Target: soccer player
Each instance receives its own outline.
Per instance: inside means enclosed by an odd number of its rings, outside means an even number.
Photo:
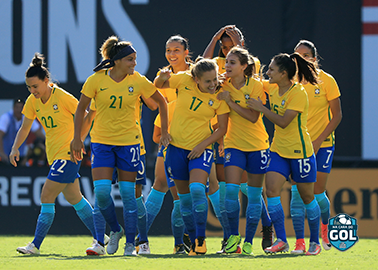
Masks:
[[[330,215],[330,203],[325,191],[328,177],[332,167],[332,163],[335,146],[335,139],[334,132],[342,118],[342,114],[339,88],[334,78],[329,74],[320,69],[318,63],[319,59],[315,45],[310,41],[306,40],[302,40],[295,46],[295,51],[314,64],[318,70],[320,83],[315,85],[308,83],[302,83],[308,95],[309,101],[309,107],[307,125],[309,134],[310,134],[316,157],[317,167],[317,180],[314,185],[314,194],[320,208],[322,221],[321,228],[322,245],[325,250],[329,250],[332,247],[328,238],[328,222]],[[297,189],[296,185],[292,185],[292,196],[290,208],[293,224],[297,239],[295,248],[291,253],[298,254],[306,253],[304,238],[304,226],[305,208]]]
[[[145,156],[146,152],[141,125],[142,108],[143,104],[152,110],[157,110],[157,104],[150,98],[144,98],[140,96],[135,105],[135,114],[137,121],[136,123],[140,132],[141,140],[141,152],[140,156],[141,166],[137,173],[135,193],[138,209],[138,220],[137,227],[141,239],[136,249],[138,254],[150,254],[149,244],[147,234],[147,221],[146,208],[143,199],[142,191],[143,185],[146,185],[146,169]],[[98,241],[94,241],[91,248],[90,246],[87,250],[87,254],[99,255],[96,252],[104,247],[103,240],[103,235],[105,234],[106,222],[102,215],[98,205],[97,200],[95,200],[94,213],[95,227]],[[84,140],[96,114],[95,100],[92,99],[89,113],[85,116],[84,123],[85,123],[82,129],[82,139]],[[117,169],[114,169],[112,183],[114,184],[118,182],[118,173]]]
[[[317,84],[316,67],[310,62],[301,57],[297,52],[290,55],[286,54],[276,55],[271,61],[267,74],[269,78],[269,84],[276,84],[268,89],[271,111],[264,106],[260,98],[247,100],[249,107],[264,114],[269,120],[275,124],[275,131],[270,151],[270,161],[266,177],[266,185],[268,201],[268,210],[275,228],[277,239],[273,245],[263,250],[267,253],[287,252],[289,248],[286,237],[284,222],[284,214],[280,199],[281,188],[290,174],[296,183],[299,193],[305,205],[311,234],[309,248],[306,255],[316,255],[320,253],[321,249],[319,242],[319,225],[320,211],[319,206],[314,196],[313,187],[316,180],[316,161],[310,136],[307,131],[308,99],[306,91],[300,83],[293,81],[296,74],[299,82],[305,81],[311,84]]]
[[[212,58],[213,56],[216,44],[219,40],[220,49],[217,57],[214,58],[218,64],[220,73],[224,74],[225,70],[226,57],[228,53],[233,47],[238,46],[244,47],[244,37],[240,29],[233,25],[227,25],[218,30],[218,31],[212,38],[203,54],[204,58]],[[214,146],[216,153],[216,171],[219,182],[220,203],[221,215],[224,220],[228,220],[225,205],[226,183],[224,172],[224,158],[218,153],[222,153],[224,148],[222,141],[221,139],[220,141],[215,143]],[[263,250],[273,244],[273,230],[271,220],[267,212],[265,201],[262,199],[262,213],[261,217],[262,223],[262,231],[263,235],[262,240],[262,246]],[[230,228],[227,222],[223,221],[224,233],[224,238],[222,241],[222,249],[217,253],[224,253],[224,251],[229,235]],[[259,76],[261,65],[260,61],[257,57],[253,56],[254,66],[253,77],[259,80]],[[247,175],[244,171],[240,185],[240,189],[248,198],[247,187]]]
[[[173,139],[167,149],[165,165],[170,177],[174,179],[176,187],[179,193],[181,212],[192,243],[189,255],[206,254],[206,248],[205,235],[208,205],[205,191],[205,187],[213,161],[213,153],[210,148],[211,144],[220,139],[226,133],[229,108],[225,102],[217,100],[216,93],[218,82],[218,68],[214,60],[202,59],[192,67],[191,74],[185,73],[171,74],[170,69],[162,70],[154,82],[158,88],[178,88],[178,96],[175,110],[170,127],[170,131]],[[212,133],[209,127],[210,121],[216,113],[218,117],[219,128]]]
[[[175,185],[173,180],[166,177],[164,167],[164,158],[166,150],[164,146],[160,146],[155,166],[155,177],[153,186],[146,200],[147,222],[147,231],[148,231],[159,212],[162,206],[166,192],[170,189],[174,201],[174,205],[171,217],[173,235],[175,240],[175,244],[174,253],[180,254],[185,253],[183,237],[184,226],[180,211],[180,204]],[[169,38],[166,43],[165,56],[169,64],[165,69],[169,69],[175,74],[179,72],[184,72],[189,70],[192,64],[190,56],[188,40],[179,35],[176,35]],[[176,89],[168,88],[164,89],[158,89],[165,98],[169,105],[169,124],[173,115],[175,101],[177,97]],[[160,115],[158,115],[155,121],[154,136],[154,141],[159,144],[161,133],[161,128]],[[186,243],[190,242],[188,236],[186,240]],[[190,248],[190,244],[186,246],[188,251]],[[160,70],[157,74],[157,77],[160,73]],[[139,242],[139,238],[138,236],[137,242]]]
[[[17,251],[24,254],[40,254],[40,247],[53,222],[55,214],[55,199],[62,192],[69,203],[72,204],[78,215],[83,222],[91,232],[94,238],[96,238],[95,230],[93,222],[92,207],[83,196],[80,190],[78,175],[80,162],[76,163],[70,161],[70,142],[73,137],[74,129],[73,115],[74,115],[78,102],[76,98],[50,81],[50,73],[44,65],[44,59],[42,55],[36,53],[29,68],[26,70],[26,85],[31,94],[28,98],[23,109],[24,118],[20,129],[17,134],[10,153],[9,158],[12,165],[16,167],[20,157],[19,148],[25,140],[30,131],[34,119],[37,118],[44,128],[46,135],[46,149],[48,162],[51,165],[50,170],[41,192],[41,210],[37,222],[34,240],[26,246],[17,248]]]
[[[267,169],[269,154],[269,137],[267,133],[259,111],[252,110],[247,107],[247,101],[251,98],[255,99],[260,98],[265,104],[265,93],[261,82],[253,78],[254,70],[254,64],[253,57],[243,48],[236,46],[231,49],[227,55],[225,67],[227,78],[222,87],[224,91],[218,94],[218,98],[226,101],[230,108],[228,128],[224,141],[225,153],[225,159],[224,166],[226,181],[226,206],[230,230],[230,236],[227,241],[225,249],[226,253],[236,253],[241,240],[239,232],[239,215],[240,209],[239,196],[240,185],[243,172],[247,170],[248,180],[248,204],[246,212],[247,221],[246,232],[246,236],[242,250],[242,254],[253,255],[252,250],[253,238],[261,216],[262,210],[262,189],[264,177]]]
[[[96,101],[96,115],[91,133],[92,175],[94,183],[94,191],[100,210],[111,229],[110,240],[107,249],[107,254],[114,254],[118,249],[119,240],[124,235],[124,230],[119,224],[115,212],[114,203],[110,193],[111,192],[112,176],[114,168],[118,168],[118,183],[124,208],[123,210],[125,225],[126,242],[124,256],[136,255],[134,240],[137,226],[137,203],[135,197],[135,181],[137,173],[140,168],[140,133],[136,124],[135,105],[140,96],[151,97],[158,104],[162,119],[162,132],[161,143],[168,146],[170,137],[167,131],[167,109],[165,100],[148,79],[134,70],[136,63],[136,52],[130,42],[120,41],[116,36],[111,36],[103,44],[100,50],[104,60],[94,69],[95,73],[88,78],[83,87],[75,118],[75,131],[72,143],[72,152],[74,160],[81,160],[84,149],[81,134],[85,110],[93,97]]]

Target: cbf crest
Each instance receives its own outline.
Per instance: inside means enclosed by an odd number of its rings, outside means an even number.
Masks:
[[[131,94],[135,91],[134,90],[133,86],[129,86],[128,89],[129,94]]]
[[[337,249],[341,251],[345,251],[350,248],[356,243],[358,242],[357,229],[357,220],[354,218],[346,214],[338,214],[336,217],[330,218],[328,226],[328,237],[331,244]]]

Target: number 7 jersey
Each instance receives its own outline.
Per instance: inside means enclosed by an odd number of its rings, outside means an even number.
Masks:
[[[171,144],[182,149],[191,150],[201,142],[207,138],[212,134],[212,130],[210,120],[216,115],[220,115],[228,113],[230,110],[226,103],[217,99],[217,94],[204,93],[199,90],[191,75],[190,75],[185,72],[171,75],[170,81],[170,88],[174,88],[178,89],[178,93],[175,110],[169,130],[172,138]]]
[[[40,99],[36,99],[32,94],[28,97],[22,112],[27,118],[34,119],[37,117],[44,129],[46,134],[46,139],[45,143],[48,162],[51,165],[53,161],[59,159],[70,160],[70,142],[72,141],[74,133],[74,115],[76,111],[78,100],[72,95],[61,88],[60,88],[55,85],[51,84],[52,89],[50,98],[48,100],[44,105]]]

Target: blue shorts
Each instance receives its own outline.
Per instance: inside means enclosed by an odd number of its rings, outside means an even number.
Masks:
[[[91,154],[92,152],[91,161],[92,169],[94,168],[103,167],[118,168],[122,170],[130,172],[141,171],[140,158],[140,146],[139,144],[127,146],[118,146],[108,145],[97,143],[91,143]]]
[[[212,149],[205,149],[204,153],[198,158],[191,160],[187,158],[188,154],[192,151],[176,147],[172,145],[167,146],[167,150],[165,162],[165,166],[169,177],[175,180],[189,180],[190,176],[190,171],[194,169],[199,169],[203,170],[209,174],[211,169],[212,163],[214,162],[213,153]]]
[[[268,172],[273,171],[279,173],[288,179],[290,174],[292,178],[295,182],[302,183],[316,182],[316,161],[314,153],[311,157],[303,159],[292,159],[284,158],[280,156],[274,152],[270,152],[270,161],[268,167]]]
[[[332,147],[320,148],[317,154],[316,153],[317,171],[326,173],[330,173],[332,166],[333,157],[335,148],[333,145]]]
[[[73,162],[69,160],[68,160],[59,159],[54,161],[52,165],[50,166],[50,170],[47,178],[55,182],[62,183],[72,183],[81,176],[78,173],[80,167],[81,161],[79,161],[77,165]]]
[[[136,184],[139,185],[146,185],[146,180],[145,159],[145,155],[142,155],[140,158],[140,164],[141,170],[138,170],[136,180]],[[118,173],[117,168],[114,168],[112,178],[112,184],[114,184],[118,182]]]
[[[251,174],[265,174],[267,170],[268,161],[269,159],[270,153],[269,149],[259,151],[247,152],[242,151],[234,148],[226,148],[225,151],[225,160],[224,167],[231,166],[237,166]]]
[[[222,164],[223,166],[224,162],[224,157],[219,156],[219,145],[216,141],[213,146],[214,150],[214,158],[215,164]]]
[[[166,150],[165,146],[162,145],[159,149],[159,150],[157,154],[158,157],[163,157],[164,159],[165,156]]]

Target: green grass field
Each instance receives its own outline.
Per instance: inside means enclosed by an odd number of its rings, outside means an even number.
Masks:
[[[150,237],[150,247],[153,254],[134,257],[123,257],[123,249],[124,237],[120,242],[120,247],[115,255],[107,255],[99,257],[93,256],[86,256],[85,249],[91,245],[91,238],[87,236],[52,236],[48,235],[42,245],[41,250],[41,255],[37,256],[23,255],[16,252],[16,247],[25,245],[32,240],[32,236],[0,236],[0,241],[2,245],[0,259],[0,269],[91,269],[175,269],[179,270],[188,269],[192,270],[207,269],[230,269],[234,270],[239,269],[313,269],[377,269],[378,265],[374,249],[378,244],[378,239],[361,239],[349,250],[341,252],[333,248],[329,251],[323,251],[319,256],[298,256],[287,254],[265,255],[261,248],[261,238],[254,238],[254,256],[232,255],[218,255],[214,254],[220,247],[220,238],[207,237],[208,254],[203,256],[190,257],[186,255],[173,255],[173,237]],[[289,238],[290,249],[294,247],[295,238]]]

